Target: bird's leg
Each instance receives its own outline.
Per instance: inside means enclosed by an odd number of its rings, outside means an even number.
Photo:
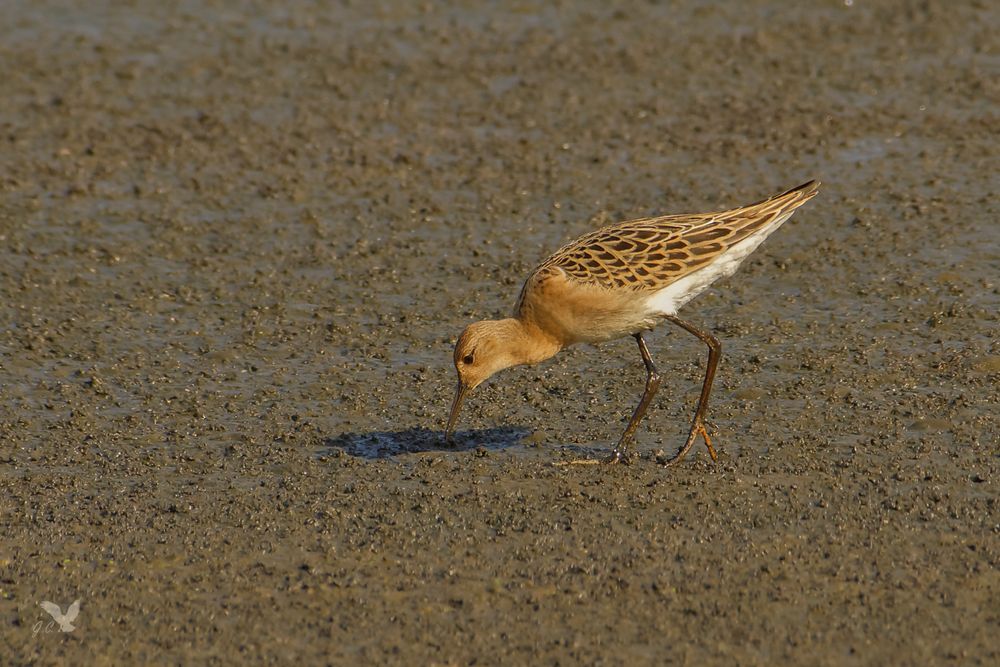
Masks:
[[[699,435],[703,437],[711,457],[713,461],[717,460],[717,456],[705,427],[704,418],[713,381],[721,354],[721,344],[714,336],[700,330],[691,324],[674,316],[667,316],[666,319],[690,332],[704,342],[709,347],[709,354],[705,377],[701,393],[688,437],[685,443],[672,458],[666,461],[666,465],[673,465],[679,463],[690,450]]]
[[[661,384],[661,377],[653,362],[641,333],[636,333],[634,336],[638,344],[647,372],[647,379],[644,393],[619,441],[606,462],[610,463],[627,462],[629,446],[639,423],[645,414],[652,399]]]

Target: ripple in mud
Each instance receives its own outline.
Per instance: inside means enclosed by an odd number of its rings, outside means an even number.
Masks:
[[[531,432],[527,429],[512,427],[501,427],[488,429],[465,431],[456,433],[452,444],[445,443],[442,431],[419,428],[414,428],[393,432],[381,431],[362,433],[347,432],[327,439],[318,453],[319,456],[338,456],[343,454],[368,459],[386,458],[406,454],[436,451],[445,452],[458,452],[478,449],[501,450],[524,446],[523,440]]]

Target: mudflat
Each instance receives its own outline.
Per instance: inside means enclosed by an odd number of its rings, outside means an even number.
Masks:
[[[1000,295],[998,7],[987,2],[558,4],[256,3],[251,7],[137,1],[125,5],[67,2],[15,2],[0,15],[0,649],[3,664],[810,664],[996,664],[1000,659]],[[677,469],[657,466],[685,437],[706,360],[701,343],[667,324],[647,338],[665,382],[638,433],[639,460],[628,466],[558,466],[562,462],[609,451],[641,393],[645,372],[632,340],[567,350],[543,366],[508,370],[468,397],[453,448],[441,436],[455,381],[450,347],[466,323],[508,314],[529,269],[564,242],[602,224],[645,215],[707,211],[746,204],[815,177],[823,189],[730,277],[681,311],[722,340],[723,358],[708,415],[720,461],[711,463],[702,445]],[[78,598],[80,611],[67,632],[39,603],[66,608]]]

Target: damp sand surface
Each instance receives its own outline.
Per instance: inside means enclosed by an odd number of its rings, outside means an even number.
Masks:
[[[1000,660],[1000,315],[996,6],[986,2],[561,4],[255,3],[253,10],[229,4],[65,2],[14,2],[0,17],[0,641],[4,664],[801,664],[997,664]],[[708,417],[720,460],[713,464],[700,444],[683,466],[664,470],[654,459],[682,443],[700,384],[706,350],[688,333],[664,325],[649,340],[665,382],[639,432],[640,459],[628,466],[554,466],[609,450],[642,392],[643,366],[632,340],[571,349],[539,367],[508,370],[469,397],[454,448],[439,437],[454,386],[450,345],[468,321],[507,314],[530,267],[568,239],[616,219],[742,205],[814,177],[823,190],[728,279],[684,309],[683,316],[718,335],[725,353]],[[60,633],[38,602],[67,604],[82,600],[74,631]]]

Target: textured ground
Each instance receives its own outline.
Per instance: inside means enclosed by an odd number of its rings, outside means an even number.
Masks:
[[[482,664],[998,664],[1000,657],[1000,227],[997,200],[1000,12],[989,2],[716,3],[520,3],[497,6],[279,2],[254,4],[42,2],[9,2],[0,18],[0,641],[4,664],[315,663]],[[642,365],[631,341],[568,351],[540,367],[509,370],[469,398],[455,450],[439,441],[454,382],[450,344],[468,321],[509,312],[526,271],[563,241],[605,222],[647,214],[696,211],[746,203],[813,177],[824,189],[728,280],[684,311],[724,341],[724,359],[710,414],[721,461],[712,465],[703,448],[679,469],[663,469],[647,457],[628,467],[557,467],[552,463],[607,450],[642,392]],[[663,326],[650,341],[666,381],[638,438],[646,455],[679,446],[693,409],[705,352],[693,337]],[[37,603],[82,601],[74,632],[61,633]]]

